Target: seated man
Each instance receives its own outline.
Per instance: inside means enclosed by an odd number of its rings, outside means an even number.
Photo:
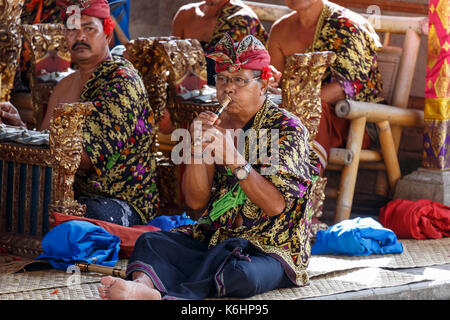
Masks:
[[[212,112],[202,112],[191,124],[189,137],[194,136],[194,153],[187,153],[188,161],[184,175],[183,186],[187,204],[194,209],[206,208],[205,214],[196,224],[165,231],[147,232],[138,239],[127,267],[127,276],[130,281],[111,277],[103,277],[99,289],[102,299],[145,299],[176,298],[201,299],[212,296],[248,297],[278,288],[307,284],[308,280],[306,269],[309,259],[309,231],[311,220],[311,206],[310,191],[312,184],[318,177],[319,161],[308,145],[308,132],[299,119],[288,111],[278,108],[266,95],[268,85],[270,56],[261,42],[251,35],[244,38],[235,49],[232,38],[227,34],[216,46],[216,51],[209,56],[216,61],[217,83],[217,96],[220,102],[227,96],[231,98],[231,102],[219,118]],[[256,139],[251,139],[249,132],[254,132]],[[244,143],[244,134],[248,138]]]
[[[102,220],[126,226],[146,223],[156,214],[159,198],[156,183],[156,162],[152,147],[154,132],[153,114],[149,104],[146,91],[141,78],[131,64],[125,59],[111,57],[108,45],[114,25],[110,18],[110,9],[106,0],[93,0],[87,8],[81,10],[80,29],[72,29],[69,21],[66,37],[73,61],[79,64],[79,69],[59,82],[49,100],[48,111],[44,117],[41,129],[47,129],[55,106],[60,103],[85,102],[92,102],[95,108],[86,118],[83,128],[83,152],[80,166],[77,173],[74,185],[80,203],[86,204],[87,208],[86,217]],[[16,109],[9,103],[2,103],[0,107],[0,115],[3,122],[13,125],[21,125],[22,121]]]
[[[223,37],[225,33],[229,33],[234,41],[240,41],[247,35],[253,35],[265,44],[267,40],[267,33],[254,12],[239,0],[207,0],[200,2],[192,3],[182,6],[175,15],[172,25],[172,35],[185,39],[190,38],[199,40],[205,52],[209,53],[213,51],[216,44]],[[208,84],[214,85],[214,61],[207,58],[207,62]]]
[[[340,99],[349,99],[370,102],[379,102],[383,100],[380,95],[382,90],[381,77],[377,62],[377,50],[380,45],[377,34],[366,20],[357,14],[335,4],[321,0],[285,0],[286,5],[294,11],[275,22],[270,32],[268,43],[268,49],[272,59],[273,66],[280,71],[284,70],[285,57],[297,53],[324,51],[332,51],[336,53],[337,57],[334,63],[324,75],[321,97],[323,110],[318,133],[315,139],[314,147],[320,158],[324,169],[326,166],[330,148],[343,146],[347,137],[350,121],[336,116],[333,105]],[[363,143],[363,148],[367,148],[370,143],[370,139],[366,131]]]

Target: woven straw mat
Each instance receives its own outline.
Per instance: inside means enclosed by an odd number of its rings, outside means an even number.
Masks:
[[[437,265],[450,262],[450,238],[434,240],[401,240],[405,249],[402,254],[384,255],[373,255],[365,257],[325,256],[312,256],[309,269],[310,279],[309,286],[279,289],[255,296],[248,299],[268,299],[272,300],[281,299],[285,300],[317,297],[352,291],[383,287],[396,286],[433,279],[424,275],[396,271],[386,269],[407,268]],[[27,300],[91,300],[99,298],[97,287],[100,285],[100,280],[102,275],[94,273],[81,273],[75,284],[72,280],[73,274],[58,270],[47,270],[9,274],[0,272],[0,300],[6,299]],[[127,260],[119,260],[117,267],[126,268]]]
[[[443,238],[441,239],[419,240],[404,239],[399,241],[403,244],[404,251],[400,254],[395,254],[373,255],[359,257],[351,256],[317,255],[312,255],[309,262],[308,271],[310,278],[338,271],[367,267],[376,267],[390,269],[422,267],[450,263],[450,238]]]

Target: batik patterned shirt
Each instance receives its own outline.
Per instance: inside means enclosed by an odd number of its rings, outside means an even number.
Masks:
[[[76,174],[75,190],[85,195],[111,197],[126,201],[139,213],[144,223],[155,216],[159,203],[159,198],[156,180],[156,159],[153,150],[155,127],[153,113],[148,101],[146,89],[140,76],[131,63],[124,59],[116,57],[104,61],[96,70],[85,85],[80,97],[80,102],[92,102],[94,106],[92,113],[86,117],[83,127],[83,147],[91,160],[95,170],[84,175]]]
[[[245,157],[252,165],[253,169],[260,173],[270,168],[276,170],[262,176],[271,182],[285,198],[285,209],[281,214],[274,216],[269,216],[248,198],[242,204],[228,210],[210,224],[200,223],[175,229],[172,231],[181,231],[199,240],[208,242],[209,246],[213,246],[227,239],[234,238],[243,238],[248,240],[259,249],[280,261],[284,267],[289,278],[298,285],[304,285],[308,280],[306,272],[310,254],[309,237],[312,213],[310,194],[311,186],[318,176],[318,160],[308,143],[308,131],[297,117],[285,110],[278,107],[271,100],[266,100],[265,104],[256,114],[251,128],[255,130],[258,142],[250,148],[248,142],[245,147]],[[211,197],[206,212],[210,212],[215,202],[231,190],[238,181],[234,176],[229,174],[224,166],[216,166]],[[242,226],[234,227],[234,222],[239,213],[243,221]],[[267,141],[268,145],[266,150],[261,149],[260,141]],[[252,151],[256,154],[256,162],[249,161]],[[275,129],[279,136],[274,135],[271,129]],[[274,146],[278,144],[278,153]],[[278,162],[278,166],[270,166]]]
[[[377,52],[381,46],[378,36],[372,27],[365,18],[351,11],[333,3],[326,1],[317,25],[313,43],[306,52],[331,51],[336,52],[336,60],[328,70],[324,76],[324,83],[334,82],[338,82],[344,90],[347,99],[371,102],[379,102],[383,100],[381,96],[382,86],[381,75],[378,68],[377,57]]]
[[[239,0],[232,0],[224,6],[219,14],[218,20],[212,36],[209,42],[203,42],[202,45],[205,52],[209,53],[213,51],[215,46],[223,37],[225,33],[229,33],[229,34],[235,42],[238,42],[248,35],[253,35],[265,45],[268,39],[268,35],[263,26],[253,11]]]

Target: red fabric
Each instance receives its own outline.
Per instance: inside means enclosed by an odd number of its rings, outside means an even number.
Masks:
[[[270,61],[270,56],[266,48],[258,39],[251,35],[244,37],[239,43],[235,43],[229,34],[225,33],[224,37],[214,46],[214,51],[206,55],[209,58],[215,61],[215,71],[218,73],[227,70],[231,72],[239,71],[240,69],[261,70],[265,67],[269,67]],[[237,46],[237,50],[235,49],[235,45]]]
[[[108,17],[103,20],[103,25],[104,33],[107,35],[111,34],[113,31],[115,26],[115,22],[110,18],[112,17]]]
[[[263,67],[261,75],[261,79],[270,79],[268,78],[272,77],[271,68],[267,66],[266,66],[264,67]]]
[[[379,222],[385,227],[394,231],[398,238],[431,239],[436,239],[450,236],[450,207],[441,204],[441,203],[428,200],[422,200],[414,201],[398,199],[388,203],[386,206],[380,209]]]
[[[110,17],[110,8],[107,0],[92,0],[88,2],[85,9],[82,5],[79,5],[81,13],[82,14],[103,19]],[[66,10],[68,6],[73,5],[77,5],[77,1],[63,0],[57,0],[57,6],[61,7],[61,16],[64,20],[66,16]]]
[[[119,255],[120,258],[129,258],[134,248],[135,243],[138,237],[142,234],[146,232],[155,231],[161,230],[162,229],[153,226],[147,225],[138,225],[130,227],[126,227],[119,225],[100,220],[69,215],[57,213],[55,212],[50,215],[51,226],[54,227],[68,221],[74,220],[78,220],[87,221],[99,226],[103,228],[108,232],[119,237],[121,239]]]
[[[256,49],[258,50],[253,50],[245,52],[238,56],[237,60],[234,62],[235,64],[242,63],[240,66],[242,70],[243,69],[257,70],[261,70],[265,67],[269,66],[270,62],[270,57],[267,50]],[[216,73],[218,73],[229,69],[230,64],[226,63],[221,63],[216,60],[215,69]]]

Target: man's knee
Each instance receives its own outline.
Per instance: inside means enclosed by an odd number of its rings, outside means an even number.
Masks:
[[[223,277],[225,289],[225,293],[227,296],[242,297],[249,297],[254,295],[260,292],[261,286],[260,280],[257,274],[253,269],[250,262],[245,261],[244,265],[242,265],[242,261],[238,260],[234,260],[227,264],[224,268],[223,273]]]

